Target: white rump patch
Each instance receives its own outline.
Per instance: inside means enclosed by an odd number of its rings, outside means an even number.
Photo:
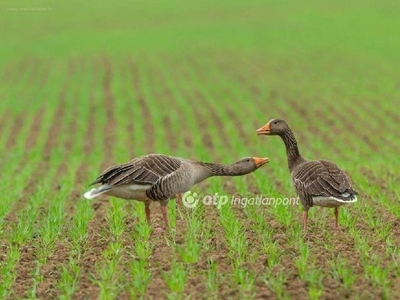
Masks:
[[[344,200],[339,198],[333,197],[327,197],[319,196],[317,197],[312,197],[314,205],[324,207],[332,207],[332,208],[340,206],[344,204],[353,203],[357,201],[357,197],[355,195],[353,200]],[[346,194],[351,195],[347,193],[342,195],[345,197]]]
[[[99,195],[96,192],[97,189],[94,188],[92,189],[91,190],[86,192],[84,195],[85,198],[88,199],[92,199],[96,197],[97,196]]]
[[[113,190],[113,186],[109,185],[103,185],[97,188],[94,188],[84,194],[84,197],[87,199],[92,199],[100,195],[109,192],[112,188]]]

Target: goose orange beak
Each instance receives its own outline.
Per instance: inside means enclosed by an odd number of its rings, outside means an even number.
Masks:
[[[269,162],[269,159],[267,158],[263,158],[253,157],[254,162],[257,168],[258,168],[265,164]]]
[[[268,122],[267,124],[260,128],[256,130],[257,135],[269,135],[270,133],[270,126]]]

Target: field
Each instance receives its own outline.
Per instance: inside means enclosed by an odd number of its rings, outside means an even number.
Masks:
[[[2,31],[0,58],[0,157],[2,192],[0,196],[0,299],[186,299],[262,299],[400,299],[400,207],[399,203],[400,41],[398,33],[400,6],[399,1],[256,1],[174,1],[95,2],[11,1],[0,4],[0,24]],[[152,228],[163,224],[158,203],[152,205],[152,227],[146,224],[143,203],[107,197],[85,200],[82,195],[96,176],[107,167],[146,153],[162,153],[210,162],[231,163],[245,156],[269,157],[271,162],[250,175],[232,178],[212,178],[193,187],[192,191],[202,196],[215,194],[242,197],[295,197],[287,167],[284,145],[278,137],[257,136],[254,131],[272,118],[282,118],[288,121],[298,140],[301,153],[307,158],[333,160],[349,173],[360,196],[358,203],[341,208],[339,231],[333,229],[334,218],[332,209],[311,208],[307,233],[302,231],[300,205],[225,205],[220,208],[201,204],[191,209],[173,200],[168,204],[172,230],[164,234]]]

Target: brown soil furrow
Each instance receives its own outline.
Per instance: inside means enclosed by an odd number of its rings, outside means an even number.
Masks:
[[[383,115],[385,115],[385,116],[393,121],[393,124],[399,124],[400,122],[400,115],[392,110],[384,109],[384,111]]]
[[[232,207],[233,208],[238,219],[241,223],[246,232],[247,245],[248,249],[248,256],[251,260],[246,261],[246,268],[255,275],[255,282],[257,298],[267,298],[269,299],[275,295],[270,290],[262,279],[264,274],[268,268],[267,261],[268,263],[268,256],[264,251],[262,245],[262,238],[261,234],[253,230],[255,226],[254,221],[245,214],[244,209],[239,206]],[[264,214],[266,218],[265,219],[265,224],[278,224],[274,219],[272,214]],[[267,229],[277,233],[274,227]],[[260,206],[259,209],[265,209]]]
[[[208,131],[206,130],[200,130],[203,128],[208,128],[212,127],[211,124],[210,119],[199,110],[194,108],[193,111],[195,121],[197,124],[196,128],[200,128],[198,134],[202,135],[202,146],[210,150],[214,150],[214,143],[212,137]],[[185,91],[181,91],[182,94],[188,102],[192,103],[196,103],[197,101],[193,95]],[[187,75],[183,75],[184,78]]]
[[[169,104],[167,105],[170,107],[175,107],[176,112],[179,117],[179,124],[181,129],[187,129],[188,120],[184,112],[179,105],[174,97],[170,88],[165,85],[162,94],[163,96]],[[192,137],[189,130],[183,130],[178,134],[183,135],[184,146],[190,149],[193,147]],[[171,145],[171,149],[176,149],[178,146],[175,140],[174,134],[171,130],[167,130],[168,138],[169,140],[173,140],[174,145]],[[174,73],[171,75],[172,79],[178,76]],[[164,82],[168,79],[164,78],[161,78],[161,82]]]
[[[96,82],[97,81],[93,80],[90,85],[90,89],[89,102],[90,112],[88,117],[87,122],[86,130],[84,138],[84,147],[83,149],[84,153],[84,157],[89,157],[92,153],[95,146],[95,135],[92,129],[97,127],[96,114],[96,102],[95,97],[93,92],[96,88]],[[85,179],[87,174],[88,164],[84,161],[78,168],[76,172],[75,181],[75,186],[81,186]],[[99,74],[95,64],[95,66],[94,74]],[[83,185],[86,187],[86,184]]]
[[[203,115],[197,109],[193,109],[194,116],[194,120],[190,121],[197,123],[197,128],[208,128],[208,118],[203,117]],[[178,68],[174,68],[174,74],[168,74],[171,80],[175,82],[177,86],[181,85],[186,79],[186,74],[182,70]],[[199,130],[198,134],[202,135],[202,145],[209,149],[213,149],[213,141],[211,135],[205,130]],[[190,150],[194,146],[192,138],[193,133],[189,130],[183,130],[180,134],[184,134],[184,139],[185,147],[188,147]],[[178,107],[179,115],[183,117],[179,120],[183,120],[181,128],[187,128],[186,125],[189,121],[186,116],[184,112]],[[189,103],[193,103],[193,97],[187,92],[183,90],[180,90],[181,95],[186,99],[187,99]],[[173,102],[173,96],[169,87],[165,87],[164,92],[166,98]],[[196,186],[201,190],[205,190],[209,185],[209,181],[203,181]],[[197,159],[194,157],[187,157],[191,159]],[[166,80],[163,77],[162,80]],[[171,139],[173,136],[171,133]]]
[[[243,120],[240,120],[239,116],[234,112],[230,106],[226,105],[224,108],[227,113],[228,117],[229,115],[229,120],[234,123],[236,129],[239,137],[242,143],[245,144],[248,139],[250,134],[255,134],[252,132],[244,132],[242,124]],[[232,97],[234,97],[233,94]]]
[[[167,106],[164,101],[161,105],[165,105],[164,107],[160,106],[159,109],[166,113],[162,115],[163,127],[165,135],[165,141],[168,145],[171,152],[177,149],[178,144],[177,142],[176,133],[172,128],[171,114],[169,112],[169,108],[173,107],[177,110],[177,103],[173,98],[170,90],[165,86],[166,79],[162,76],[161,72],[155,70],[149,67],[148,80],[155,99],[163,99],[167,98],[170,102]]]
[[[119,89],[120,99],[124,99],[124,107],[123,114],[118,115],[117,120],[122,119],[129,120],[125,126],[125,132],[127,133],[127,137],[124,141],[125,146],[124,150],[129,158],[133,158],[139,155],[140,149],[135,149],[137,148],[137,144],[135,140],[135,126],[137,122],[134,118],[135,102],[136,100],[132,94],[131,82],[130,77],[130,66],[125,61],[125,64],[118,68],[118,73],[122,82],[120,91]],[[123,130],[122,126],[119,130]]]
[[[60,134],[60,130],[61,126],[60,121],[66,112],[65,111],[65,94],[69,84],[65,83],[63,87],[59,94],[60,101],[54,114],[52,122],[44,145],[44,151],[43,161],[31,176],[24,189],[23,195],[30,195],[36,190],[37,186],[37,182],[43,177],[47,170],[49,165],[50,156],[53,149],[57,146],[58,142],[58,138]],[[17,201],[16,201],[13,209],[13,213],[16,213],[22,209],[25,205],[28,200],[28,197],[22,197]],[[25,145],[34,144],[31,140],[32,137],[36,142],[37,137],[34,135],[29,135],[27,141]],[[28,156],[21,160],[20,165],[17,169],[23,168],[29,159]],[[38,113],[40,117],[40,110]]]
[[[261,193],[261,192],[255,182],[254,174],[249,174],[245,176],[245,180],[248,188],[247,189],[248,193],[252,195],[260,195]],[[264,166],[267,167],[268,167],[268,165]]]
[[[224,122],[216,112],[215,109],[211,103],[211,100],[206,97],[200,90],[194,89],[193,91],[195,96],[198,98],[194,101],[198,103],[198,106],[204,106],[205,110],[208,112],[209,116],[214,124],[213,129],[218,132],[219,138],[228,149],[232,147],[230,140],[224,129]],[[193,68],[194,72],[198,77],[200,82],[207,82],[206,77],[200,72],[201,68],[198,63],[195,59],[189,58],[188,61],[188,67]],[[186,74],[186,76],[190,76],[190,74]]]
[[[28,134],[26,142],[25,147],[28,151],[33,149],[36,145],[38,136],[40,132],[42,119],[46,110],[46,106],[42,105],[36,113],[33,119],[33,123],[31,124],[30,131]],[[45,88],[45,84],[50,71],[50,66],[46,66],[41,73],[39,77],[37,68],[38,62],[39,61],[35,60],[35,64],[33,67],[34,71],[33,71],[28,83],[32,85],[35,79],[39,79],[39,85],[38,83],[39,88],[36,92],[36,94],[42,89]],[[36,95],[30,94],[28,98],[36,98]]]
[[[195,298],[203,298],[206,292],[204,284],[204,278],[201,274],[208,269],[210,261],[216,262],[220,272],[230,270],[229,260],[227,256],[228,249],[224,242],[224,231],[218,221],[219,217],[216,208],[212,206],[207,206],[203,215],[204,221],[214,225],[211,228],[211,234],[210,239],[206,241],[202,240],[198,242],[208,244],[209,250],[203,249],[197,263],[191,265],[191,268],[198,271],[189,273],[185,289],[187,296],[191,295]],[[173,260],[174,254],[171,250],[171,247],[167,244],[163,235],[153,233],[152,238],[152,242],[155,246],[152,256],[149,261],[150,265],[150,269],[153,275],[150,283],[146,292],[146,298],[165,298],[165,295],[168,294],[169,290],[163,277],[163,273],[170,271],[170,267]],[[177,219],[176,235],[175,242],[180,246],[184,245],[186,230],[186,225],[185,220]],[[182,211],[188,208],[183,207],[182,203],[177,203]]]
[[[13,72],[15,69],[15,65],[13,64],[7,64],[3,69],[3,73],[0,82],[3,85],[8,83],[11,77]]]
[[[38,285],[36,296],[40,299],[50,298],[53,299],[59,298],[57,284],[61,277],[61,267],[62,263],[68,261],[70,250],[70,244],[64,242],[58,241],[53,252],[48,259],[46,263],[41,268],[40,273],[43,279]],[[73,214],[75,203],[81,199],[79,191],[75,189],[66,197],[67,201],[63,209],[70,213],[68,213],[64,222],[66,224]],[[76,133],[74,129],[75,125],[70,126],[76,122],[72,121],[68,127],[68,137],[65,143],[65,147],[69,147],[72,145],[72,141]],[[66,174],[68,171],[68,164],[64,160],[57,168],[56,174]],[[57,181],[53,181],[53,190],[60,190],[61,187]],[[44,203],[43,207],[48,207],[50,199]],[[71,148],[64,148],[67,150]]]
[[[175,134],[172,131],[171,119],[168,115],[164,115],[163,118],[163,127],[165,130],[166,137],[165,140],[169,147],[171,152],[173,152],[176,148],[177,150],[177,142]]]
[[[32,86],[35,80],[38,79],[39,67],[40,64],[37,58],[31,58],[29,62],[29,64],[30,74],[28,78],[27,83],[28,86]]]
[[[52,67],[50,63],[45,63],[41,74],[40,74],[38,79],[39,79],[38,85],[43,88],[46,88],[47,81],[49,77],[51,71],[51,67]]]
[[[358,105],[357,110],[365,112],[369,119],[373,119],[378,120],[382,117],[382,112],[384,111],[379,102],[373,105],[365,101],[357,101]],[[393,139],[388,138],[386,134],[381,134],[375,135],[374,133],[374,139],[377,149],[382,148],[379,146],[384,145],[387,147],[394,149],[399,149],[399,144],[395,143]],[[378,132],[381,130],[387,131],[380,127],[376,128],[372,128],[368,125],[368,133],[374,132]],[[397,134],[397,123],[390,128],[392,132]],[[359,129],[357,133],[362,132],[364,124],[361,124],[361,128]],[[385,124],[378,124],[383,126],[384,128]],[[385,119],[388,117],[385,115]],[[369,122],[366,119],[365,122]],[[365,134],[366,137],[369,134]],[[392,112],[392,116],[394,116],[393,114]]]
[[[114,105],[115,100],[111,89],[111,85],[113,73],[113,69],[111,64],[109,60],[104,57],[103,62],[105,72],[102,84],[103,86],[103,92],[104,96],[103,101],[106,113],[107,121],[105,126],[103,135],[104,159],[101,167],[104,169],[109,166],[112,162],[113,158],[113,152],[115,141],[115,137],[116,119]]]
[[[173,237],[168,233],[159,232],[153,231],[153,232],[150,238],[150,242],[153,246],[153,252],[149,260],[149,267],[152,274],[152,278],[146,291],[146,297],[151,298],[164,298],[168,290],[163,275],[164,272],[169,272],[170,268],[175,256],[171,248],[166,239],[171,240],[168,242],[172,243]],[[178,213],[177,213],[175,234],[174,232],[176,245],[182,246],[184,244],[186,229],[186,224],[184,220],[180,218]],[[162,224],[161,213],[157,213],[157,220],[153,220],[153,212],[152,215],[152,226],[159,226]],[[160,205],[156,203],[152,205],[152,212],[160,210]],[[181,206],[181,203],[176,204]]]
[[[132,79],[133,91],[135,95],[136,101],[141,110],[142,119],[144,122],[144,127],[147,133],[145,141],[146,141],[145,146],[145,150],[148,154],[154,152],[154,145],[155,141],[153,135],[155,131],[152,120],[151,115],[150,109],[145,98],[145,96],[142,89],[141,84],[139,69],[137,65],[134,61],[130,61],[130,70],[132,75]]]
[[[38,183],[43,177],[47,170],[49,165],[49,156],[44,158],[42,164],[41,162],[32,174],[31,174],[30,178],[23,189],[23,196],[14,202],[13,208],[8,216],[6,216],[6,220],[12,222],[16,222],[16,214],[21,210],[22,210],[29,198],[29,197],[25,195],[31,195],[37,189]],[[58,110],[54,115],[51,128],[46,141],[46,145],[50,143],[50,140],[55,143],[51,148],[46,148],[50,153],[52,148],[57,145],[54,139],[59,136],[53,132],[57,127],[59,117],[63,115],[64,111],[61,104]],[[29,162],[29,157],[25,156],[19,163],[19,165],[15,170],[20,170]]]
[[[85,139],[84,150],[85,156],[90,156],[95,146],[95,139],[94,128],[97,128],[96,117],[97,105],[95,97],[94,91],[97,87],[96,85],[97,83],[95,79],[92,79],[89,88],[89,103],[90,111],[88,119],[88,123],[84,139]],[[91,72],[94,74],[99,74],[100,67],[97,63],[93,65],[93,70],[88,70],[85,72]]]
[[[347,228],[341,226],[338,232],[333,232],[333,238],[336,242],[333,245],[333,252],[327,251],[325,245],[331,243],[325,232],[316,228],[310,230],[310,234],[306,241],[312,251],[312,255],[316,260],[316,267],[320,267],[324,270],[323,274],[329,274],[331,269],[327,261],[335,261],[338,254],[344,259],[353,267],[358,277],[356,282],[351,291],[345,289],[340,283],[336,282],[333,278],[326,277],[322,280],[325,287],[322,298],[343,298],[351,294],[357,293],[363,295],[367,286],[369,291],[372,286],[365,277],[365,271],[362,267],[362,261],[360,253],[358,253],[353,237],[348,232]],[[355,226],[361,236],[368,236],[368,244],[372,247],[373,251],[370,255],[377,255],[383,258],[384,265],[381,267],[386,268],[390,265],[391,257],[386,253],[385,238],[380,238],[373,230],[371,233],[371,228],[364,220],[362,215],[357,218],[358,220]],[[382,216],[389,221],[393,222],[395,231],[392,236],[398,235],[400,228],[399,220],[397,220],[387,212],[380,207],[377,207],[377,214]],[[379,296],[379,289],[375,289],[376,296]],[[333,214],[328,216],[333,218]]]
[[[60,100],[54,115],[47,138],[45,142],[44,155],[44,161],[34,172],[30,178],[24,189],[23,196],[14,206],[12,214],[15,223],[16,220],[16,214],[25,206],[28,199],[27,195],[33,194],[39,186],[38,182],[44,177],[49,167],[50,157],[53,149],[58,146],[58,138],[60,134],[61,124],[65,110],[65,98],[69,83],[67,80],[64,84],[59,94],[59,98]],[[28,245],[24,245],[20,260],[15,269],[17,276],[15,281],[13,284],[12,289],[16,298],[26,298],[28,290],[31,286],[33,278],[32,270],[36,267],[35,247],[28,242]],[[74,68],[71,62],[69,68],[70,74],[74,72]]]
[[[67,80],[64,84],[59,94],[60,103],[57,107],[50,129],[48,137],[45,143],[44,150],[44,158],[47,159],[49,158],[53,149],[57,146],[58,140],[59,134],[60,136],[62,126],[61,123],[63,120],[62,116],[65,114],[66,99],[66,95],[69,85],[69,80]],[[76,66],[71,60],[68,65],[68,74],[69,74],[68,78],[70,79],[75,72]]]
[[[383,178],[379,176],[375,175],[375,172],[364,167],[361,167],[360,171],[366,179],[367,178],[369,186],[375,186],[380,188],[391,201],[393,203],[398,203],[399,198],[398,193],[397,195],[395,191],[389,189],[388,187],[388,183],[386,182],[386,178]],[[393,182],[399,182],[400,179],[398,175],[388,173],[393,180]],[[364,196],[368,197],[370,196],[366,195]]]
[[[109,207],[109,201],[103,197],[99,197],[93,202],[93,206],[95,213],[93,219],[89,222],[88,229],[88,238],[84,246],[84,251],[79,263],[82,268],[82,272],[74,298],[80,299],[87,298],[96,298],[100,290],[98,286],[92,280],[92,274],[96,274],[96,262],[101,259],[102,252],[106,249],[112,238],[108,231],[108,223],[106,219],[107,208]],[[102,84],[103,86],[103,101],[107,116],[107,121],[104,128],[104,137],[103,144],[105,155],[101,165],[103,169],[109,166],[113,160],[114,156],[114,146],[116,126],[114,103],[115,100],[111,88],[111,84],[113,73],[113,68],[108,58],[103,57],[102,62],[105,69],[105,73]]]
[[[239,70],[243,69],[237,66],[244,63],[241,59],[235,61],[235,65],[229,64],[229,63],[225,61],[217,60],[216,65],[216,66],[221,73],[226,77],[235,80],[240,86],[243,84],[248,84],[249,82],[248,81],[249,79],[245,77],[241,71]]]
[[[14,123],[10,131],[8,139],[6,145],[7,150],[12,149],[15,145],[26,118],[26,112],[24,111],[14,119]],[[40,128],[41,119],[44,114],[44,110],[43,105],[36,114],[33,121],[33,124],[31,124],[31,131],[26,142],[26,149],[29,150],[33,148],[36,142],[36,138],[39,132]],[[28,69],[32,70],[30,73],[27,84],[29,86],[33,85],[34,81],[38,78],[38,67],[39,63],[37,59],[31,59],[32,66],[31,64]],[[24,98],[27,90],[25,87],[20,93],[20,97]],[[48,67],[43,73],[45,79],[48,75]],[[29,99],[36,97],[34,95],[30,94]],[[40,88],[43,88],[44,81],[40,84]]]
[[[0,117],[0,137],[2,134],[3,136],[5,132],[4,129],[6,126],[11,120],[11,111],[10,113],[9,109],[5,109]]]
[[[41,107],[36,113],[33,119],[33,123],[31,124],[30,131],[29,131],[25,145],[25,150],[30,151],[34,149],[36,145],[38,137],[41,131],[41,123],[46,110],[45,106],[41,106]]]
[[[21,78],[26,71],[29,65],[29,60],[30,59],[27,58],[23,59],[15,66],[16,70],[16,72],[10,76],[10,85],[13,86],[18,85],[18,84],[21,79]]]
[[[11,149],[15,147],[17,141],[23,125],[25,118],[26,114],[25,112],[21,112],[15,117],[8,136],[7,140],[5,145],[6,151],[10,151]]]
[[[38,286],[37,295],[41,300],[51,295],[51,298],[60,298],[60,292],[56,287],[61,278],[61,271],[60,264],[68,260],[71,251],[70,247],[71,245],[66,236],[65,239],[61,239],[56,244],[54,252],[46,264],[42,267],[41,274],[44,279]],[[75,175],[75,187],[67,197],[65,224],[68,224],[72,217],[75,211],[75,206],[77,201],[82,201],[82,184],[86,178],[88,165],[87,163],[83,163],[78,166]],[[96,128],[96,119],[94,113],[90,113],[88,119],[88,124],[86,128],[84,149],[84,157],[88,157],[92,152],[94,145],[94,141],[93,128]],[[73,119],[69,125],[67,130],[69,134],[67,139],[64,144],[66,150],[73,148],[74,135],[77,131],[76,124]],[[95,88],[95,81],[93,81],[90,87],[91,93],[89,97],[89,101],[90,111],[95,111],[96,103],[92,92]],[[77,94],[73,99],[74,103],[72,106],[72,110],[71,114],[75,116],[79,114],[78,109],[79,99]],[[66,171],[67,165],[65,164],[61,164],[57,173],[62,174]],[[78,73],[86,73],[87,69],[81,69]],[[84,66],[84,61],[79,61],[79,66]],[[67,235],[68,231],[62,234]]]
[[[93,203],[93,205],[95,212],[93,219],[89,222],[88,229],[88,238],[84,246],[84,250],[79,261],[82,270],[76,292],[73,296],[74,299],[97,299],[100,290],[98,285],[95,284],[92,280],[92,274],[96,274],[96,264],[101,258],[102,253],[107,247],[111,240],[111,234],[104,234],[103,231],[108,231],[108,225],[105,218],[108,204],[108,200],[101,198]]]
[[[169,79],[174,81],[177,86],[181,85],[183,81],[187,80],[187,74],[182,69],[175,67],[177,68],[169,68],[174,72],[168,74],[160,75],[157,77],[161,84],[167,80],[162,76],[169,76]],[[182,129],[187,127],[185,127],[188,121],[182,109],[177,105],[176,101],[173,96],[171,89],[165,85],[162,93],[162,97],[167,99],[171,103],[168,105],[175,105],[175,107],[178,111],[178,115],[183,117],[179,119],[183,121]],[[207,124],[207,118],[204,118],[197,109],[192,109],[195,116],[195,120],[198,124],[197,128],[206,128]],[[202,136],[203,145],[208,148],[212,149],[213,145],[212,139],[208,132],[204,131],[199,132]],[[188,130],[184,130],[179,133],[185,135],[184,140],[185,146],[189,147],[189,148],[193,147],[192,135],[193,133]],[[191,94],[184,90],[179,90],[180,93],[186,100],[192,100],[187,102],[191,103],[195,102]],[[172,131],[168,130],[167,135],[167,139],[174,139],[175,134]],[[169,117],[167,115],[163,121],[169,125],[170,121]],[[176,146],[175,142],[173,146]]]
[[[368,147],[366,148],[362,148],[364,147],[356,148],[360,151],[367,151],[368,148],[372,150],[374,152],[379,151],[380,146],[378,145],[376,140],[372,139],[370,134],[364,132],[358,128],[357,128],[353,125],[358,123],[362,124],[362,120],[357,119],[355,118],[355,114],[352,114],[352,119],[344,118],[341,113],[336,110],[333,107],[331,111],[332,117],[333,119],[340,120],[341,123],[344,124],[345,128],[350,132],[356,133],[358,137],[358,139],[363,141],[363,143]],[[337,150],[340,150],[340,147],[338,147]]]

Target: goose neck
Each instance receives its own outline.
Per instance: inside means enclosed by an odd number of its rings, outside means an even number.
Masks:
[[[289,168],[291,172],[292,168],[293,169],[295,165],[304,160],[300,154],[297,143],[296,139],[292,131],[288,128],[282,135],[280,135],[285,145]]]

